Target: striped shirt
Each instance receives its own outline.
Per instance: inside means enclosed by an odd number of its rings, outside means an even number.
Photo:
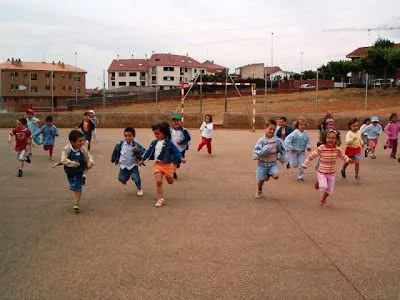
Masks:
[[[346,156],[341,149],[336,147],[335,144],[333,147],[326,145],[328,144],[324,144],[320,146],[309,155],[303,164],[304,167],[307,167],[310,162],[314,159],[318,157],[320,159],[317,171],[324,174],[331,174],[336,172],[336,162],[339,157],[346,162],[349,162],[349,157]]]

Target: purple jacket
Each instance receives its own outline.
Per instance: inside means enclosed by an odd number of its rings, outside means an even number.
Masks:
[[[400,123],[396,122],[390,122],[385,126],[384,131],[386,132],[388,140],[389,139],[398,139],[398,134],[400,130]]]

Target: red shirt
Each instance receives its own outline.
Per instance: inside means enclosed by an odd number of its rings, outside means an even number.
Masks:
[[[22,129],[18,127],[17,127],[12,130],[12,133],[15,137],[16,142],[15,151],[21,151],[25,149],[31,136],[31,133],[29,129],[28,128]]]

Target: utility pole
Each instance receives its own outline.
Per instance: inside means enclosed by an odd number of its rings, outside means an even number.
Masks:
[[[0,71],[0,114],[4,113],[3,112],[3,104],[2,89],[2,78],[1,69]]]
[[[75,52],[75,72],[74,76],[75,88],[75,103],[77,106],[78,102],[78,98],[77,83],[77,52]]]
[[[271,68],[273,68],[273,48],[274,34],[272,31],[271,36]],[[271,92],[273,88],[273,82],[271,74],[272,76],[272,71],[271,73],[270,78],[271,88]]]
[[[316,92],[315,107],[315,111],[317,114],[318,108],[318,99],[319,83],[319,71],[317,68],[316,75]]]
[[[365,108],[364,106],[365,111],[367,111],[368,103],[368,73],[366,73],[366,78],[365,93]]]
[[[304,52],[301,52],[301,56],[300,61],[301,65],[300,80],[300,90],[301,92],[301,88],[303,77],[303,56]]]
[[[51,73],[51,110],[53,114],[54,111],[54,70],[52,70]]]
[[[105,80],[105,69],[103,69],[103,88],[102,92],[103,98],[103,110],[105,109],[106,99],[106,95]]]
[[[226,68],[225,71],[225,95],[224,108],[224,112],[227,112],[227,84],[228,70],[230,69]]]
[[[202,113],[203,107],[203,93],[202,84],[200,84],[200,113]],[[200,83],[204,82],[202,80],[203,70],[200,70]]]

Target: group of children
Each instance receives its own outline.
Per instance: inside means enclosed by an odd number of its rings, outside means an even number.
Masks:
[[[303,183],[306,169],[312,160],[318,159],[316,168],[317,172],[314,187],[322,192],[320,203],[323,207],[327,207],[327,199],[332,193],[335,185],[336,175],[336,162],[340,157],[344,162],[341,171],[342,178],[346,178],[346,169],[350,163],[355,165],[355,181],[360,182],[359,170],[362,148],[365,147],[365,158],[371,153],[371,158],[376,159],[375,151],[379,136],[383,130],[379,124],[379,118],[375,116],[370,119],[366,119],[360,129],[359,121],[355,118],[348,122],[349,130],[346,135],[345,142],[346,147],[344,152],[340,149],[341,141],[340,132],[335,128],[333,116],[327,114],[320,126],[320,134],[316,149],[306,157],[306,151],[311,151],[310,139],[306,131],[308,125],[306,119],[301,117],[295,122],[295,128],[288,126],[286,117],[279,118],[277,122],[273,120],[268,120],[265,125],[265,134],[256,143],[253,153],[253,159],[258,161],[256,175],[258,186],[255,197],[263,198],[263,184],[271,178],[278,179],[279,175],[277,164],[278,160],[286,164],[287,168],[298,168],[297,180]],[[393,113],[390,117],[390,121],[384,129],[387,134],[387,140],[384,147],[392,149],[391,157],[396,159],[397,144],[400,127],[397,114]]]

